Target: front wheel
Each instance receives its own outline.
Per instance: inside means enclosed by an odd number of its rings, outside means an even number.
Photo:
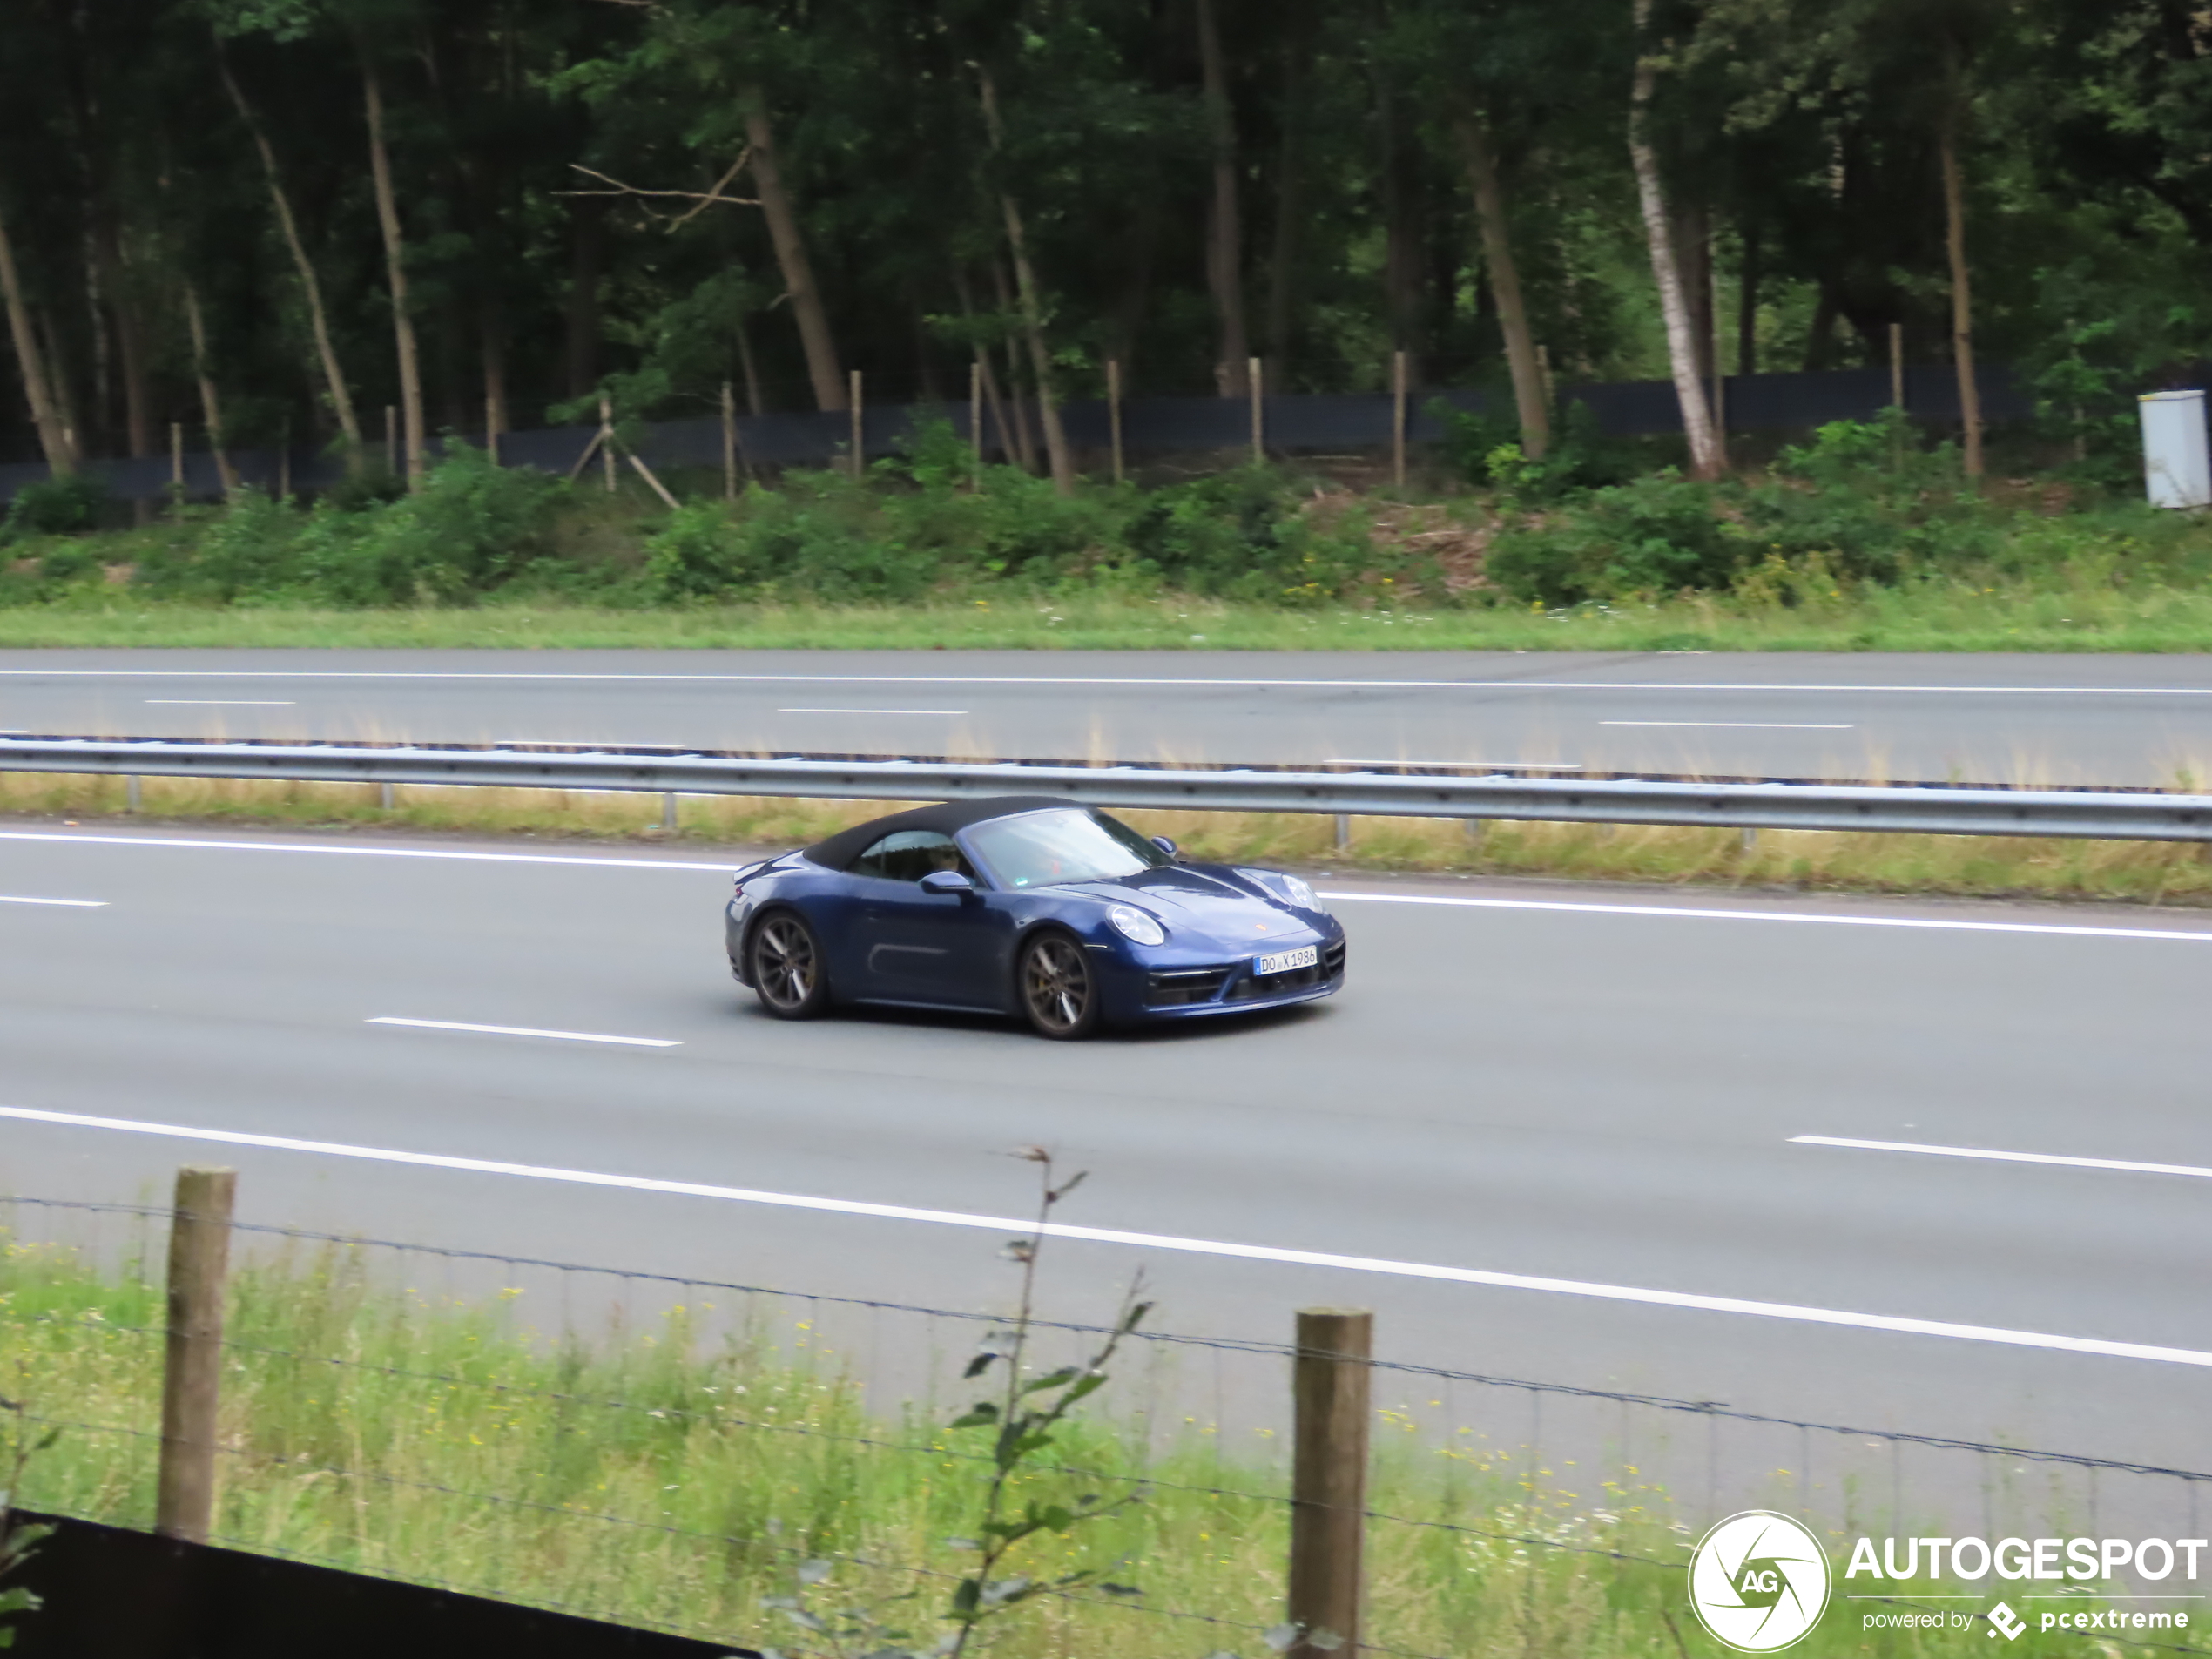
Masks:
[[[791,1021],[817,1017],[829,1006],[829,988],[817,936],[804,918],[793,912],[778,911],[757,924],[748,944],[750,978],[762,1005],[772,1016]]]
[[[1034,1030],[1054,1040],[1075,1040],[1090,1036],[1099,1022],[1099,999],[1096,983],[1081,946],[1066,934],[1045,933],[1030,939],[1021,952],[1017,974],[1022,1006]]]

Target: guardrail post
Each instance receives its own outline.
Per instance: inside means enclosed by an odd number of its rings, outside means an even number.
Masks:
[[[1363,1311],[1308,1309],[1298,1312],[1294,1367],[1294,1461],[1287,1614],[1302,1635],[1286,1652],[1285,1659],[1354,1659],[1359,1647],[1369,1424],[1372,1314]],[[1309,1637],[1336,1637],[1340,1645],[1323,1645]]]
[[[131,774],[126,779],[126,811],[136,814],[141,807],[141,778],[137,774]]]
[[[177,1175],[170,1244],[167,1291],[168,1319],[155,1530],[165,1537],[205,1542],[212,1527],[215,1492],[225,1288],[237,1177],[233,1169],[185,1165]]]
[[[677,830],[678,826],[678,796],[672,792],[664,792],[662,826],[664,832],[673,834]]]
[[[1334,831],[1333,842],[1335,849],[1339,852],[1348,851],[1352,844],[1351,816],[1345,813],[1337,813],[1334,818]]]

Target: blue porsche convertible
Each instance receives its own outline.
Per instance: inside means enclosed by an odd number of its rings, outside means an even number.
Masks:
[[[1050,1039],[1081,1039],[1104,1025],[1178,1020],[1280,1007],[1326,996],[1342,987],[1346,963],[1344,932],[1304,880],[1285,873],[1183,862],[1165,838],[1149,840],[1105,813],[1061,799],[1011,797],[931,806],[885,817],[740,871],[726,913],[726,941],[733,974],[779,1019],[813,1018],[836,1004],[864,1002],[1017,1014]]]

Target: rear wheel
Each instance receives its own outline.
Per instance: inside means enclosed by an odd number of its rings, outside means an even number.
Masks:
[[[751,980],[762,1005],[774,1017],[793,1020],[813,1018],[826,1011],[829,1004],[828,985],[817,936],[805,919],[795,912],[778,911],[763,919],[754,928],[747,947]]]
[[[1016,976],[1022,1008],[1034,1030],[1054,1040],[1077,1040],[1090,1035],[1098,1024],[1099,1001],[1096,983],[1082,947],[1070,936],[1055,932],[1036,934],[1022,948]]]

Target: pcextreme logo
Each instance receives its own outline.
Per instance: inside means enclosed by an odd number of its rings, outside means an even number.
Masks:
[[[1715,1525],[1697,1544],[1689,1568],[1690,1604],[1707,1631],[1727,1647],[1745,1653],[1774,1653],[1795,1644],[1813,1629],[1827,1605],[1831,1591],[1830,1563],[1817,1538],[1797,1521],[1773,1512],[1755,1509],[1732,1515]]]

